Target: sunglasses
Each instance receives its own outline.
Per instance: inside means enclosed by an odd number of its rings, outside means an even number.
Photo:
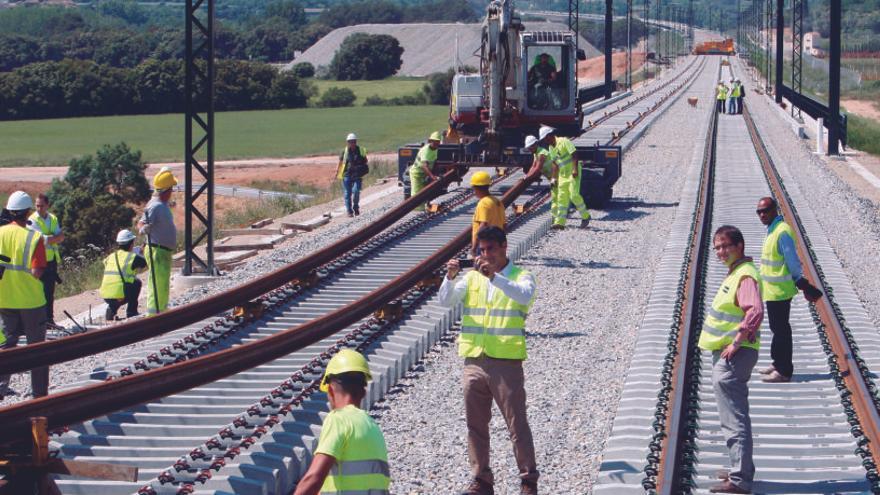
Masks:
[[[767,213],[772,211],[774,209],[771,207],[764,207],[766,208],[762,208],[756,209],[756,213],[760,215],[761,214]]]

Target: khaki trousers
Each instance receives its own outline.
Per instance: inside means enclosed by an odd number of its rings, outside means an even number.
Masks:
[[[539,476],[536,465],[533,441],[527,418],[523,368],[521,360],[497,359],[486,356],[476,358],[466,358],[462,377],[468,434],[468,454],[473,476],[493,485],[494,481],[490,465],[490,434],[489,425],[491,417],[493,399],[498,406],[506,422],[513,448],[521,479],[536,481]]]

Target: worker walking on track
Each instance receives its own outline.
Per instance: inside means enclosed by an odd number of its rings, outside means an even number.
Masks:
[[[127,305],[126,312],[127,319],[138,315],[138,300],[142,285],[141,281],[135,277],[138,271],[147,267],[146,259],[139,254],[133,246],[136,238],[134,234],[125,228],[119,232],[116,238],[118,249],[113,253],[107,256],[104,261],[104,271],[99,293],[108,306],[105,313],[105,321],[115,321],[118,309],[123,305]]]
[[[46,300],[43,285],[40,280],[47,264],[47,257],[44,237],[36,231],[27,228],[28,218],[33,208],[33,202],[29,195],[22,191],[15,191],[8,198],[6,209],[11,219],[10,223],[0,227],[0,250],[3,272],[0,278],[0,318],[2,322],[3,349],[9,349],[17,346],[20,336],[24,335],[29,345],[44,341],[46,336]],[[48,394],[49,370],[48,366],[38,366],[30,370],[33,397],[41,397]],[[0,398],[8,394],[10,375],[1,375],[0,380]]]
[[[762,296],[766,306],[770,329],[773,335],[771,346],[772,365],[760,371],[766,376],[761,381],[772,383],[782,383],[789,382],[793,374],[793,354],[792,331],[789,320],[792,300],[800,288],[809,302],[816,302],[823,294],[804,277],[794,239],[794,231],[778,212],[778,207],[774,198],[764,197],[759,200],[756,212],[762,224],[766,225],[768,234],[763,243],[760,269],[762,288]]]
[[[60,243],[64,241],[65,237],[61,229],[60,224],[56,216],[48,211],[50,204],[47,194],[38,194],[36,202],[36,210],[29,218],[29,228],[38,232],[43,236],[47,260],[47,264],[41,278],[46,299],[47,327],[57,330],[62,328],[54,322],[54,296],[56,283],[60,282],[58,271],[61,261],[59,247]]]
[[[315,454],[307,472],[296,486],[294,495],[341,494],[356,494],[385,495],[389,494],[390,479],[386,444],[381,430],[368,413],[359,407],[366,394],[367,382],[372,379],[367,361],[362,354],[350,349],[342,349],[330,360],[320,385],[320,391],[328,393],[331,411],[324,420]]]
[[[727,86],[725,85],[723,81],[719,81],[716,90],[716,107],[717,113],[721,114],[725,113],[726,102],[727,98],[728,90]]]
[[[498,227],[504,230],[506,222],[505,209],[503,202],[489,193],[489,188],[491,184],[491,179],[488,173],[484,171],[477,171],[471,178],[471,185],[474,189],[474,193],[478,200],[473,218],[472,227],[472,234],[471,253],[475,258],[478,254],[477,234],[480,228],[487,226],[493,226]]]
[[[542,175],[550,181],[551,191],[551,217],[555,218],[556,214],[558,187],[557,180],[554,176],[554,159],[550,150],[545,146],[539,146],[540,141],[534,136],[530,135],[525,138],[524,147],[534,155],[533,161],[528,174],[537,173],[536,170],[540,170]]]
[[[526,359],[525,319],[535,297],[535,279],[529,272],[513,264],[506,256],[507,241],[504,231],[495,226],[480,228],[477,237],[481,254],[475,259],[475,269],[456,281],[461,268],[457,258],[447,262],[447,273],[439,290],[441,304],[448,306],[463,303],[461,334],[458,339],[458,354],[465,359],[462,379],[468,436],[468,456],[473,478],[465,493],[469,495],[494,495],[494,479],[490,464],[490,423],[493,399],[500,410],[507,424],[521,481],[520,490],[521,495],[537,495],[538,473],[532,436],[528,422],[522,362]]]
[[[742,232],[734,226],[725,225],[717,229],[713,238],[713,245],[716,255],[728,268],[728,274],[722,283],[705,318],[698,345],[702,349],[712,353],[712,380],[721,429],[729,451],[730,470],[717,472],[721,483],[711,486],[710,493],[750,493],[755,471],[753,460],[753,443],[748,398],[748,380],[757,361],[760,344],[759,332],[763,316],[763,308],[760,292],[760,277],[752,259],[744,256],[745,248]]]
[[[418,192],[426,186],[429,180],[433,181],[438,179],[433,170],[438,155],[437,150],[441,140],[441,132],[435,131],[430,136],[427,143],[421,147],[414,162],[409,169],[411,188],[411,196],[415,196]],[[425,207],[424,203],[415,209],[424,211]]]
[[[367,149],[357,144],[357,137],[353,132],[347,135],[347,144],[340,155],[335,177],[342,181],[345,208],[349,217],[360,215],[359,206],[359,199],[362,186],[362,177],[368,173]]]
[[[591,216],[580,193],[580,184],[581,164],[575,157],[576,147],[568,138],[557,137],[554,129],[548,126],[542,126],[539,131],[539,138],[551,151],[554,163],[554,175],[557,179],[557,203],[552,228],[557,229],[565,229],[570,203],[573,203],[581,217],[580,228],[586,228],[589,224]]]
[[[176,247],[176,229],[169,204],[173,189],[178,182],[170,170],[163,168],[153,178],[154,193],[152,198],[145,208],[144,213],[138,224],[141,233],[147,236],[148,243],[145,252],[145,256],[149,269],[149,274],[147,280],[147,315],[154,315],[166,310],[169,299],[172,258],[173,251]]]

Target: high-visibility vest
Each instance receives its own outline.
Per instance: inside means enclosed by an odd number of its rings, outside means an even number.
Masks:
[[[102,281],[100,288],[100,296],[104,299],[120,299],[124,298],[124,283],[130,283],[134,282],[136,274],[132,266],[136,256],[134,252],[126,251],[120,249],[106,257],[104,261],[104,269]]]
[[[53,236],[58,229],[59,224],[57,218],[54,214],[48,213],[48,217],[49,221],[48,226],[39,213],[35,212],[28,218],[44,236]],[[61,260],[59,250],[57,244],[51,244],[47,241],[44,242],[47,256],[47,261],[55,261],[59,263]]]
[[[556,137],[556,144],[552,147],[552,151],[559,169],[559,176],[560,180],[570,178],[572,175],[574,164],[574,153],[577,151],[575,146],[568,138],[560,137]]]
[[[530,305],[523,305],[504,295],[500,289],[495,289],[492,300],[488,301],[489,280],[474,270],[466,273],[467,289],[463,304],[462,327],[458,340],[460,357],[479,357],[484,354],[492,358],[526,360],[525,321]],[[528,271],[513,265],[509,279],[516,281],[528,275]]]
[[[719,86],[717,89],[717,99],[720,100],[726,100],[728,91],[727,87],[723,86]]]
[[[787,234],[794,240],[794,233],[790,225],[783,221],[779,221],[768,234],[764,241],[762,249],[760,270],[762,285],[762,293],[764,301],[777,301],[791,299],[797,294],[798,290],[786,265],[783,254],[779,251],[778,244],[780,238],[783,234]]]
[[[343,178],[348,165],[348,160],[349,148],[347,145],[343,150],[340,156],[340,162],[342,166],[339,168],[339,172],[337,176],[338,180]],[[367,153],[366,148],[359,146],[356,147],[359,156],[366,157]]]
[[[552,178],[552,165],[555,158],[552,153],[550,149],[538,147],[535,153],[535,156],[544,156],[544,161],[542,165],[542,174],[549,179]]]
[[[738,84],[734,84],[731,95],[732,97],[737,98],[741,96],[741,86]]]
[[[713,351],[720,350],[732,343],[737,333],[738,328],[744,317],[745,313],[736,303],[736,293],[743,277],[751,277],[760,285],[760,277],[758,271],[753,262],[747,261],[737,266],[723,281],[705,318],[698,345],[702,349]],[[760,339],[757,335],[755,342],[742,341],[742,346],[758,350],[760,346]]]
[[[330,420],[340,422],[334,433],[339,434],[341,429],[345,431],[345,446],[324,481],[319,493],[323,495],[358,495],[362,494],[375,495],[389,495],[390,475],[387,459],[387,448],[381,431],[373,419],[364,411],[351,405],[330,412],[325,421],[325,427]]]
[[[430,148],[430,144],[425,144],[420,149],[414,162],[410,167],[409,171],[411,178],[424,182],[427,176],[422,168],[422,162],[429,162],[429,169],[437,159],[438,155],[438,150],[434,150]]]
[[[14,223],[10,223],[0,228],[0,253],[10,258],[10,262],[0,262],[6,268],[0,283],[0,308],[7,309],[32,309],[45,306],[46,302],[42,282],[31,274],[31,262],[41,235],[40,233],[20,226]]]

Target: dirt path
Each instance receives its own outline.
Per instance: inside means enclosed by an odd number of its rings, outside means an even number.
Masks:
[[[880,122],[880,110],[874,101],[866,100],[841,100],[841,105],[848,111],[860,116]]]

